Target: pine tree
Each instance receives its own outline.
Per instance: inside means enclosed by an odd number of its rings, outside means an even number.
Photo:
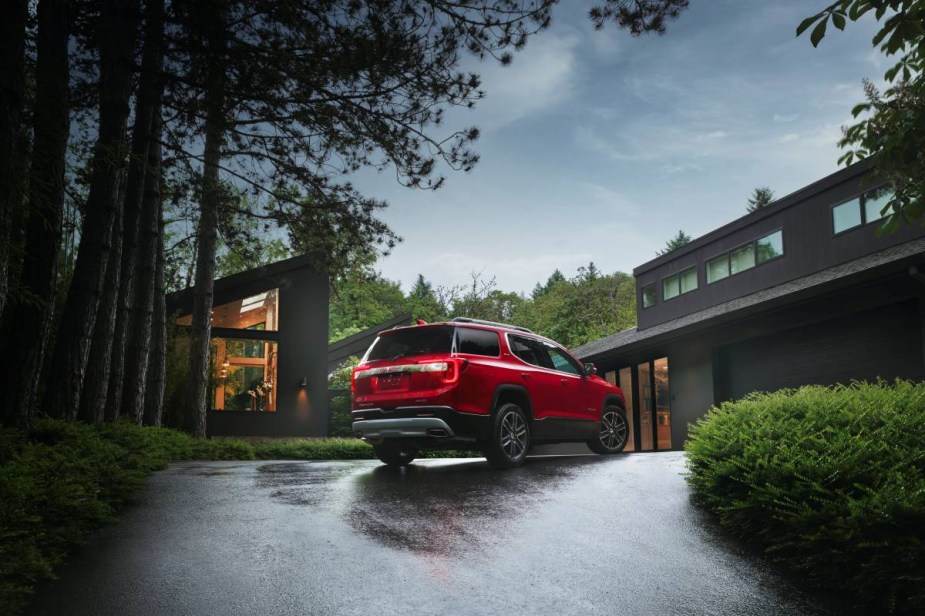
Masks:
[[[661,256],[673,251],[691,242],[692,240],[691,236],[687,235],[683,230],[679,230],[676,235],[666,242],[665,248],[656,252],[657,256]]]
[[[754,189],[752,196],[747,200],[747,210],[749,213],[754,212],[771,204],[774,198],[774,191],[768,187],[759,187]]]

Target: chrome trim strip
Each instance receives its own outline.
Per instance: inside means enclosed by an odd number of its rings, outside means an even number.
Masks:
[[[435,429],[445,430],[447,438],[456,435],[446,422],[441,419],[433,417],[415,417],[413,418],[406,418],[363,420],[353,422],[352,429],[363,438],[393,438],[428,437],[428,431]]]
[[[354,379],[366,378],[382,374],[402,372],[404,373],[423,372],[445,372],[448,368],[448,363],[444,361],[442,362],[433,362],[418,364],[406,364],[393,366],[372,368],[358,371],[354,374]]]

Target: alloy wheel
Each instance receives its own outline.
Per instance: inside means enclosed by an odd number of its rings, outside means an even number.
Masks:
[[[500,442],[501,448],[507,457],[512,460],[516,460],[522,456],[526,449],[527,445],[527,428],[524,420],[520,413],[516,412],[510,412],[503,418],[500,430]]]
[[[627,426],[623,417],[620,413],[613,411],[608,411],[602,416],[600,438],[601,443],[606,449],[611,450],[616,448],[623,444],[627,436]]]

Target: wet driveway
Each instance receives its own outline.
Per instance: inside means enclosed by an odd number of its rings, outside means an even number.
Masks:
[[[137,505],[123,514],[121,522],[103,530],[62,570],[60,581],[40,588],[32,613],[115,615],[201,614],[372,615],[409,614],[690,615],[695,614],[794,615],[842,613],[819,598],[800,593],[780,575],[734,545],[717,541],[714,529],[692,505],[682,476],[685,461],[681,453],[531,458],[523,469],[495,472],[482,460],[428,460],[400,472],[371,461],[329,462],[181,463],[152,476]]]

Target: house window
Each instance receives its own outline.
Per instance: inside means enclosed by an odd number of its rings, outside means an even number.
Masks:
[[[278,343],[274,341],[228,338],[217,337],[210,340],[210,359],[211,369],[210,394],[211,408],[215,410],[272,412],[276,410],[276,394]]]
[[[862,225],[862,220],[860,202],[860,197],[846,203],[836,206],[832,210],[834,233],[837,234],[847,230]]]
[[[863,225],[877,221],[885,217],[881,212],[893,196],[892,192],[886,187],[880,187],[832,208],[833,233],[838,234]]]
[[[752,268],[756,265],[754,243],[749,243],[730,252],[730,276]]]
[[[730,276],[753,268],[757,265],[784,256],[784,250],[782,229],[736,248],[727,253],[719,255],[707,261],[707,284],[712,283]]]
[[[885,187],[881,187],[865,194],[863,199],[865,214],[865,222],[872,222],[884,218],[886,215],[881,213],[893,196],[892,191]]]
[[[756,256],[758,264],[783,256],[784,252],[783,248],[782,231],[776,231],[776,232],[755,241],[757,247]]]
[[[679,273],[663,279],[663,299],[668,300],[683,294],[698,289],[697,274],[697,267],[693,266]]]
[[[216,328],[249,329],[267,331],[278,331],[278,289],[273,289],[248,297],[213,307],[211,325]],[[192,326],[192,315],[187,315],[177,319],[177,325]]]
[[[729,276],[729,267],[728,254],[724,254],[707,261],[707,283],[712,283],[725,278]]]
[[[241,411],[274,412],[277,408],[278,318],[278,289],[270,289],[253,295],[215,306],[212,311],[210,350],[209,409],[219,411]],[[177,325],[191,327],[193,315],[183,315],[176,320]]]
[[[642,287],[641,291],[643,308],[646,308],[652,306],[656,303],[656,295],[655,284],[651,283]]]

